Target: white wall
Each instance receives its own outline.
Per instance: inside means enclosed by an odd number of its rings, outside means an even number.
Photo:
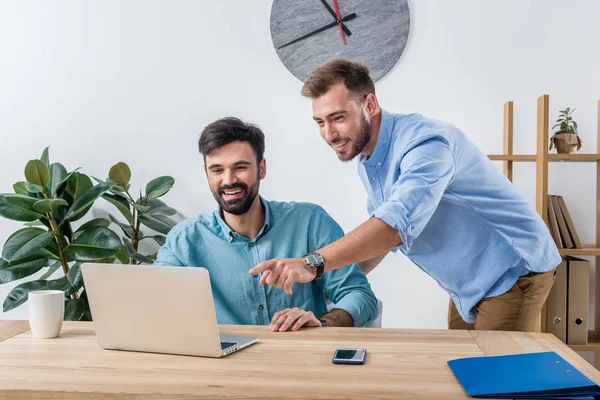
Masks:
[[[0,1],[0,128],[2,150],[0,157],[0,192],[10,192],[13,183],[23,179],[23,166],[30,159],[39,157],[44,147],[51,144],[51,158],[72,169],[80,166],[90,175],[105,177],[110,166],[119,161],[128,162],[133,172],[133,188],[140,187],[155,175],[170,174],[176,178],[176,186],[165,200],[188,216],[212,210],[215,205],[204,178],[196,145],[201,128],[218,117],[233,115],[258,123],[267,135],[268,175],[261,188],[267,199],[311,201],[322,205],[348,232],[366,218],[366,196],[352,164],[341,164],[322,141],[311,118],[310,102],[298,95],[302,84],[283,67],[272,46],[269,27],[271,0],[139,1]],[[593,152],[596,147],[596,113],[600,92],[599,67],[600,5],[598,1],[519,0],[484,2],[477,0],[410,0],[411,30],[407,47],[396,67],[376,85],[382,107],[398,113],[418,112],[459,125],[485,153],[502,152],[502,109],[504,101],[515,101],[515,152],[535,152],[536,97],[545,93],[551,94],[550,112],[554,118],[559,108],[574,107],[584,145],[582,152]],[[445,328],[448,297],[426,276],[401,255],[391,255],[369,277],[376,293],[385,303],[384,327]],[[564,195],[584,242],[594,241],[593,219],[595,170],[593,165],[551,164],[550,191]],[[515,184],[534,202],[534,164],[515,166]],[[21,225],[0,218],[0,244]],[[26,304],[0,318],[26,318]],[[0,300],[4,299],[12,284],[0,286]]]

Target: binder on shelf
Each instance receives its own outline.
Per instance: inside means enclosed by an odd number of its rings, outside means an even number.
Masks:
[[[567,227],[566,222],[562,213],[556,196],[552,195],[550,199],[551,199],[553,209],[554,209],[558,224],[560,233],[564,247],[569,249],[575,247],[572,241]]]
[[[563,196],[557,196],[557,198],[560,208],[565,220],[569,232],[572,240],[574,244],[575,248],[582,248],[583,246],[581,241],[576,231],[575,226],[568,210],[565,202]]]
[[[546,309],[547,313],[546,326],[546,331],[552,334],[564,343],[567,343],[567,285],[567,261],[564,257],[558,267],[557,265],[556,272],[555,281],[547,299],[547,305]]]
[[[588,399],[600,395],[600,387],[597,385],[555,352],[537,353],[467,358],[448,361],[448,365],[469,396],[481,398],[542,399]]]
[[[584,345],[588,344],[588,318],[589,280],[590,268],[588,260],[572,257],[568,257],[568,291],[567,300],[568,308],[567,313],[568,317],[567,330],[567,344],[573,344]]]
[[[551,199],[551,195],[548,195],[548,227],[558,249],[562,249],[563,245],[556,216]]]

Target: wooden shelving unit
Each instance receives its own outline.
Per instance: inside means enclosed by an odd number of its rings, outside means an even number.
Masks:
[[[578,249],[560,249],[560,254],[564,256],[590,256],[595,257],[596,265],[600,267],[600,101],[598,101],[597,144],[597,152],[593,154],[548,154],[549,138],[549,95],[541,95],[537,101],[537,148],[535,154],[515,155],[513,151],[513,101],[504,104],[504,145],[503,154],[487,156],[493,161],[503,161],[503,171],[509,180],[513,181],[513,166],[515,162],[536,162],[536,210],[547,224],[548,206],[548,162],[596,162],[596,213],[595,217],[596,229],[596,243],[587,245]],[[600,296],[596,296],[594,309],[595,317],[595,327],[589,327],[589,345],[570,345],[571,348],[577,351],[600,351],[600,337],[595,333],[600,331]],[[538,330],[545,331],[546,321],[546,313],[545,306],[538,322]],[[600,273],[597,273],[594,288],[600,288]]]

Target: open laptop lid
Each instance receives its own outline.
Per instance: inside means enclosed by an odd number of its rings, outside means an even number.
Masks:
[[[214,357],[220,357],[222,353],[208,270],[197,267],[164,267],[147,265],[143,266],[87,263],[82,265],[82,272],[99,345],[105,349],[126,350]]]

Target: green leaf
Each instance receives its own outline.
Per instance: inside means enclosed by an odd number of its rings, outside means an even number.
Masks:
[[[9,262],[3,259],[0,259],[0,285],[27,277],[37,272],[47,264],[47,259],[36,256],[25,258],[13,262]]]
[[[36,221],[27,222],[23,224],[24,226],[31,227],[40,227],[45,225],[39,220],[34,220]]]
[[[28,191],[25,185],[25,182],[23,181],[19,181],[21,182],[18,182],[13,185],[13,189],[15,193],[21,195],[25,195],[25,197],[28,193]]]
[[[44,187],[46,185],[50,182],[50,172],[48,166],[40,160],[30,160],[27,164],[25,168],[25,176],[27,181],[34,184]]]
[[[48,232],[38,228],[25,228],[18,233],[7,240],[2,251],[2,257],[8,261],[13,261],[33,255],[37,253],[53,240],[54,232]]]
[[[68,206],[68,202],[63,199],[43,199],[45,200],[40,200],[33,204],[34,210],[38,212],[43,213],[54,211],[61,205]]]
[[[39,200],[28,196],[18,195],[6,195],[0,197],[0,216],[13,220],[24,222],[32,221],[45,217],[33,209],[33,204]]]
[[[47,289],[47,281],[35,280],[37,281],[32,281],[21,284],[12,289],[7,296],[3,304],[3,311],[6,312],[11,310],[19,306],[25,302],[30,291],[41,290]]]
[[[155,235],[153,236],[146,236],[140,239],[141,242],[141,240],[150,238],[154,240],[155,242],[161,246],[163,246],[164,245],[166,241],[166,237],[162,235]]]
[[[126,190],[129,190],[131,185],[129,184],[128,184],[124,187],[123,187],[116,185],[110,190],[110,192],[116,195],[121,195],[121,193],[125,193]],[[98,179],[100,178],[92,177],[95,180],[99,183],[104,183],[105,181]]]
[[[117,258],[115,257],[107,257],[102,259],[96,260],[93,262],[97,263],[114,264]]]
[[[113,256],[121,249],[121,243],[120,239],[112,230],[102,227],[93,227],[79,235],[70,245],[66,247],[65,252],[67,256],[74,260],[81,261],[91,261]]]
[[[83,285],[83,279],[81,269],[81,265],[79,262],[71,266],[68,273],[67,274],[67,278],[71,285],[74,289],[79,290]]]
[[[40,280],[45,280],[51,277],[62,265],[60,261],[55,261],[54,263],[50,265],[48,269],[40,278]]]
[[[114,182],[107,182],[96,185],[92,188],[88,190],[78,198],[74,202],[65,216],[66,220],[73,218],[84,210],[89,209],[96,199],[108,190],[114,186]]]
[[[65,306],[64,317],[64,321],[80,321],[85,316],[86,306],[86,302],[81,299],[68,299]]]
[[[63,235],[64,236],[68,239],[69,243],[73,241],[73,234],[72,227],[69,221],[61,221],[60,226],[60,230]]]
[[[48,167],[50,167],[49,156],[49,147],[51,146],[49,146],[44,149],[44,150],[40,160]]]
[[[163,176],[156,178],[149,182],[146,187],[146,196],[150,199],[161,197],[165,194],[173,187],[174,183],[174,179],[169,176]]]
[[[119,222],[118,220],[111,215],[109,213],[109,217],[112,222],[113,223],[119,226],[128,238],[131,239],[132,235],[132,229],[130,225]]]
[[[114,182],[118,184],[119,186],[124,187],[128,184],[131,178],[131,172],[129,167],[126,163],[120,162],[113,166],[112,166],[109,172],[109,179]]]
[[[142,262],[140,263],[152,264],[153,260],[148,257],[143,255],[135,250],[130,242],[123,238],[123,242],[125,246],[127,252],[130,257],[137,261]]]
[[[143,214],[139,216],[140,222],[146,226],[158,232],[167,235],[170,229],[176,225],[176,222],[169,218],[169,217],[157,214],[158,215],[151,215]]]
[[[50,166],[50,192],[53,197],[56,193],[58,188],[61,183],[67,176],[67,170],[62,164],[58,163],[52,163]]]
[[[129,264],[130,262],[130,258],[124,245],[122,245],[121,249],[115,255],[119,261],[123,264]]]
[[[85,316],[85,312],[86,304],[84,300],[78,299],[68,299],[65,308],[65,321],[80,321]]]
[[[127,199],[120,196],[107,193],[105,193],[102,198],[114,205],[121,213],[127,220],[131,224],[133,221],[133,217]]]
[[[104,218],[97,218],[89,221],[88,221],[79,227],[75,232],[76,233],[80,233],[84,231],[93,227],[102,227],[106,228],[110,225],[110,221]]]
[[[131,185],[129,184],[128,184],[124,187],[118,186],[113,187],[113,189],[111,189],[111,193],[116,194],[114,195],[119,195],[126,192],[126,190],[129,190]]]
[[[175,209],[168,206],[165,203],[158,199],[152,199],[148,201],[147,205],[143,205],[137,204],[135,206],[138,211],[142,213],[150,214],[151,215],[158,214],[170,216],[170,215],[174,215],[178,212]]]
[[[72,197],[74,202],[80,198],[80,197],[94,186],[90,178],[86,175],[78,172],[74,172],[70,177],[67,182],[67,191]]]
[[[62,181],[60,181],[57,185],[54,193],[57,195],[61,195],[61,189],[65,188],[66,189],[68,185],[69,179],[71,179],[71,176],[77,172],[80,168],[78,168],[73,171],[69,173],[64,177]]]
[[[29,182],[25,182],[25,186],[28,191],[28,192],[36,194],[38,193],[42,193],[43,191],[42,187],[38,185],[33,184]]]

